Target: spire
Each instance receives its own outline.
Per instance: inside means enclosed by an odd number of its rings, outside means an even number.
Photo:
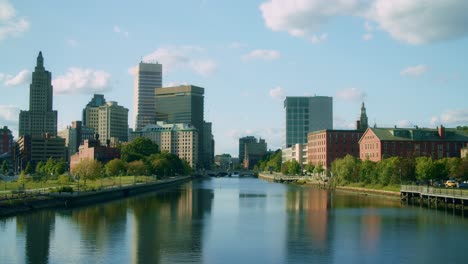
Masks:
[[[44,66],[42,52],[40,51],[38,56],[37,59],[37,63],[36,68],[44,68]]]
[[[368,120],[366,112],[366,110],[364,102],[362,102],[361,111],[360,121],[359,130],[363,130],[367,129],[368,125]]]

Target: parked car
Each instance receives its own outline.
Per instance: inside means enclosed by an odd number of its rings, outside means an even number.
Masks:
[[[458,187],[461,188],[468,189],[468,181],[464,181],[460,183],[459,182]]]
[[[457,187],[458,183],[454,180],[447,180],[445,183],[445,187]]]
[[[435,187],[445,187],[445,183],[442,181],[434,181],[432,185]]]

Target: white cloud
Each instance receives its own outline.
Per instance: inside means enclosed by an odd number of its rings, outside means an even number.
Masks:
[[[369,41],[369,40],[373,39],[373,34],[369,33],[367,33],[363,35],[363,40]]]
[[[10,36],[17,36],[29,29],[29,22],[24,18],[18,18],[16,14],[16,10],[14,8],[9,2],[8,0],[0,0],[0,40],[4,39]]]
[[[114,32],[118,34],[120,34],[126,37],[130,36],[129,35],[129,32],[122,29],[118,26],[114,26],[113,29]]]
[[[328,34],[324,33],[319,36],[315,35],[315,34],[311,37],[310,41],[314,44],[318,44],[327,40],[328,38]]]
[[[274,31],[284,31],[295,37],[308,37],[336,17],[359,17],[377,24],[378,29],[386,31],[395,39],[412,44],[421,44],[458,38],[468,35],[468,17],[466,13],[468,6],[468,1],[462,0],[448,0],[444,1],[422,0],[332,0],[325,1],[321,0],[267,0],[259,6],[266,26]],[[369,30],[374,27],[368,24]]]
[[[233,42],[231,43],[227,46],[231,49],[239,49],[246,48],[247,46],[246,44],[238,42]]]
[[[411,66],[406,68],[401,71],[400,74],[402,76],[407,76],[418,77],[422,75],[427,72],[428,68],[427,65],[419,64],[421,65]]]
[[[199,56],[205,52],[205,49],[195,46],[183,46],[179,47],[169,47],[159,48],[153,52],[143,57],[143,61],[157,61],[163,65],[163,69],[164,75],[175,70],[184,69],[189,69],[203,76],[208,76],[212,74],[216,69],[217,65],[215,61],[211,59],[203,58],[200,59]],[[132,67],[128,72],[136,72]]]
[[[349,121],[344,118],[340,116],[334,116],[333,119],[333,128],[336,129],[356,129],[356,121]]]
[[[345,88],[341,90],[337,91],[336,96],[341,99],[346,101],[350,101],[359,102],[363,101],[367,95],[366,94],[366,93],[357,88],[349,87],[351,88]]]
[[[106,72],[102,71],[98,71],[90,69],[85,69],[73,67],[68,69],[68,71],[65,75],[59,76],[52,81],[54,88],[54,92],[57,94],[71,94],[80,93],[84,94],[100,92],[110,90],[110,83],[109,85],[110,74]]]
[[[278,128],[269,128],[255,129],[247,128],[243,130],[233,129],[225,133],[225,137],[234,141],[238,142],[239,138],[247,136],[254,136],[258,139],[260,138],[265,139],[268,149],[276,150],[281,148],[282,137],[283,133],[282,134],[282,129]]]
[[[373,31],[374,27],[371,25],[369,21],[366,21],[364,25],[364,28],[367,29],[365,30],[369,32]]]
[[[0,125],[14,126],[17,127],[18,123],[19,116],[20,110],[17,106],[11,105],[0,105]]]
[[[15,76],[12,76],[6,75],[4,84],[7,86],[17,86],[24,85],[28,84],[31,80],[31,73],[27,70],[25,69],[21,71]],[[1,77],[0,79],[1,81]]]
[[[412,122],[408,120],[399,120],[397,123],[397,127],[402,128],[406,128],[413,127],[415,124]]]
[[[457,109],[453,110],[450,110],[446,111],[438,116],[433,116],[430,121],[431,125],[436,126],[442,124],[448,126],[463,126],[467,124],[468,122],[468,109]]]
[[[277,51],[275,50],[259,49],[255,49],[257,50],[253,50],[247,54],[243,55],[242,58],[244,61],[259,60],[274,60],[280,58],[281,54]]]
[[[279,86],[278,87],[271,89],[270,88],[269,94],[273,99],[280,100],[284,100],[285,97],[283,88]]]

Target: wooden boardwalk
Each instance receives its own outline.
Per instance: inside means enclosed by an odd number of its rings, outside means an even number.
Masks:
[[[440,205],[451,205],[455,206],[457,205],[461,205],[461,209],[464,209],[464,205],[468,205],[468,189],[450,188],[436,188],[428,186],[402,185],[400,189],[400,196],[403,201],[415,200],[416,199],[429,205],[435,205],[437,208],[438,204]]]

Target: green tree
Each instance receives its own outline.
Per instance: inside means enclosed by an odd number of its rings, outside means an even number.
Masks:
[[[289,161],[284,161],[286,162],[282,163],[281,168],[281,173],[285,175],[287,175],[289,170],[289,167],[291,162]]]
[[[5,159],[2,164],[1,169],[2,173],[6,175],[7,174],[9,170],[7,161]]]
[[[305,167],[304,169],[308,172],[306,173],[313,173],[315,168],[315,167],[310,161]]]
[[[416,158],[416,168],[415,166],[416,178],[419,180],[424,180],[422,181],[433,179],[435,179],[435,173],[436,171],[432,158],[428,157],[420,157]]]
[[[332,162],[332,172],[335,178],[337,184],[344,184],[354,182],[359,182],[359,166],[360,160],[350,155],[346,155],[343,159],[337,159]]]
[[[291,175],[293,175],[300,174],[301,172],[301,166],[296,160],[292,160],[289,165],[288,169],[288,173]]]
[[[122,174],[125,173],[126,167],[125,169],[125,164],[121,159],[115,158],[107,163],[104,167],[105,167],[105,171],[108,176],[117,176]]]
[[[129,175],[138,176],[145,175],[147,170],[147,166],[145,164],[142,160],[137,160],[135,161],[134,161],[127,163],[127,172]]]
[[[52,173],[55,175],[59,175],[64,174],[67,170],[67,166],[64,160],[60,160],[56,162],[53,168]]]
[[[359,181],[362,182],[369,184],[370,183],[377,181],[376,170],[376,163],[367,159],[361,162],[361,164],[359,174]]]
[[[31,174],[32,172],[32,167],[29,161],[28,162],[25,169],[24,170],[24,174]]]
[[[144,137],[140,137],[135,139],[131,142],[121,146],[121,159],[125,162],[130,162],[138,160],[143,160],[153,154],[159,153],[159,146],[149,139]]]
[[[102,165],[99,161],[92,159],[87,158],[82,160],[72,168],[72,174],[76,176],[79,176],[79,178],[84,180],[84,184],[86,185],[86,180],[94,180],[101,177],[102,175]]]
[[[52,176],[54,173],[54,168],[56,164],[56,161],[54,159],[50,158],[49,158],[45,164],[44,167],[44,171],[46,172],[47,176]]]
[[[322,164],[320,163],[318,163],[314,168],[313,172],[317,174],[320,174],[324,172],[325,170]]]

